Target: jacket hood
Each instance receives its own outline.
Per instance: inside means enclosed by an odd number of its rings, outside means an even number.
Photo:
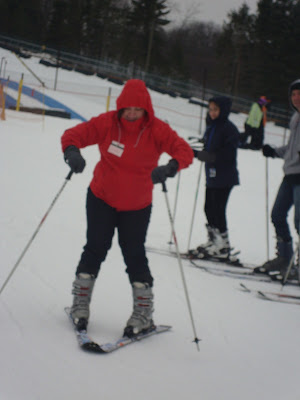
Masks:
[[[232,102],[230,98],[228,97],[222,96],[218,96],[220,97],[214,97],[210,99],[209,98],[209,103],[212,102],[213,102],[218,105],[218,106],[220,109],[220,114],[218,118],[215,120],[226,120],[230,114]]]
[[[265,96],[261,96],[258,100],[257,102],[260,106],[264,106],[268,104],[269,101],[268,100]]]
[[[116,102],[117,106],[117,111],[121,111],[119,110],[130,107],[136,107],[143,108],[148,114],[149,120],[152,120],[154,117],[154,112],[150,95],[143,80],[131,79],[126,82],[126,83],[123,89]]]
[[[294,110],[298,111],[299,110],[295,107],[293,105],[291,101],[291,94],[294,89],[299,89],[300,91],[300,79],[298,79],[294,81],[290,84],[288,94],[289,101],[291,106]]]

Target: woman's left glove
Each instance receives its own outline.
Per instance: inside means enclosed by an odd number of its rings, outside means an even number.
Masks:
[[[201,161],[205,162],[212,163],[216,160],[216,156],[215,153],[211,153],[204,150],[199,151],[195,150],[193,150],[194,152],[194,157]]]
[[[176,174],[178,170],[179,164],[177,160],[175,159],[171,159],[167,165],[161,166],[154,168],[151,174],[152,181],[154,184],[159,183],[164,183],[168,177],[174,177]]]
[[[70,167],[73,172],[78,173],[82,173],[85,167],[86,163],[79,150],[77,147],[72,145],[72,146],[67,147],[64,152],[64,157],[65,161]]]

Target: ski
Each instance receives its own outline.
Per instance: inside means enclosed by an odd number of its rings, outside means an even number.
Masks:
[[[146,251],[157,254],[167,256],[174,258],[178,257],[177,256],[177,253],[174,251],[169,250],[165,249],[155,248],[157,247],[146,246]],[[188,255],[185,253],[180,253],[180,257],[183,259],[189,259]]]
[[[223,260],[205,259],[192,259],[185,253],[179,255],[184,259],[189,261],[191,266],[199,269],[216,276],[233,278],[236,279],[250,281],[271,283],[276,284],[280,283],[280,281],[275,280],[270,276],[265,274],[259,273],[254,272],[255,265],[241,264],[243,263],[238,264],[229,262],[224,262]],[[166,256],[173,257],[177,257],[177,253],[164,249],[159,249],[155,247],[145,246],[147,251]],[[285,285],[292,285],[295,283],[289,280]]]
[[[291,296],[279,293],[270,293],[262,291],[257,291],[257,295],[261,298],[267,300],[277,302],[291,304],[300,305],[300,297],[298,296]]]
[[[215,264],[217,263],[223,265],[229,266],[244,267],[244,264],[241,263],[236,256],[240,252],[236,252],[232,254],[230,258],[226,259],[222,259],[215,257],[209,257],[205,256],[201,258],[199,258],[195,257],[188,253],[180,253],[180,256],[182,259],[198,261],[204,261],[208,263],[208,264],[212,263]],[[150,252],[175,258],[177,257],[177,253],[176,252],[171,250],[163,249],[155,248],[157,247],[146,246],[146,251]]]
[[[240,288],[244,291],[249,293],[253,293],[257,295],[259,297],[266,300],[285,303],[294,304],[300,305],[300,295],[296,295],[288,293],[259,290],[252,289],[242,283],[240,283]]]
[[[224,264],[231,266],[240,267],[244,267],[244,266],[240,261],[237,256],[240,252],[238,251],[233,253],[232,253],[226,258],[219,258],[214,256],[210,256],[206,254],[202,253],[202,257],[189,254],[187,254],[187,258],[191,260],[207,261],[210,262]]]
[[[249,267],[231,267],[227,264],[219,265],[221,264],[215,265],[209,265],[211,266],[204,265],[204,262],[199,260],[190,260],[191,265],[213,275],[223,277],[227,277],[242,280],[248,280],[262,282],[275,282],[269,276],[261,274],[257,274],[253,272],[253,268]]]
[[[220,268],[219,266],[214,266],[207,267],[198,263],[191,259],[191,264],[197,268],[216,276],[227,277],[236,279],[249,281],[270,283],[277,286],[277,285],[282,283],[278,280],[274,280],[268,275],[254,272],[252,267],[247,267],[237,268],[235,267],[230,269],[228,266],[224,268]],[[297,286],[299,285],[297,281],[287,281],[284,285],[291,286]]]
[[[70,315],[70,307],[65,307],[65,311],[72,325],[75,332],[77,341],[80,348],[85,351],[95,353],[105,354],[110,353],[121,348],[125,346],[144,339],[157,334],[169,331],[172,327],[168,325],[158,325],[154,326],[151,330],[141,333],[130,338],[126,337],[122,337],[114,341],[102,344],[99,344],[92,339],[88,334],[86,330],[78,330],[72,319]]]

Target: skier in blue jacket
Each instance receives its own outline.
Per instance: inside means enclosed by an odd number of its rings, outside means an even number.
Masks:
[[[228,260],[230,257],[230,246],[228,234],[226,214],[226,209],[230,193],[233,187],[239,184],[239,176],[237,166],[237,150],[239,143],[239,132],[236,126],[228,119],[231,108],[231,99],[227,97],[213,97],[209,101],[207,121],[207,127],[204,136],[204,146],[202,151],[194,150],[195,157],[201,161],[205,162],[206,184],[205,212],[207,220],[208,241],[195,249],[189,251],[191,256],[197,258],[208,258],[213,257]]]

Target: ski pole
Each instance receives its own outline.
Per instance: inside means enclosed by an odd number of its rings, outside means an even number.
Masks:
[[[299,220],[298,235],[298,239],[297,260],[298,277],[298,282],[300,286],[300,218]]]
[[[165,182],[163,182],[162,185],[162,189],[165,195],[165,198],[169,217],[172,230],[173,238],[175,244],[177,257],[179,265],[182,280],[184,288],[185,294],[186,299],[192,326],[193,331],[194,335],[194,339],[193,342],[195,342],[197,347],[198,351],[200,351],[199,347],[199,343],[200,339],[198,339],[195,326],[192,310],[188,292],[187,286],[183,269],[182,262],[180,254],[176,235],[174,225],[173,219],[171,213],[169,201],[167,193],[167,188]]]
[[[0,290],[0,296],[3,291],[12,276],[26,253],[40,229],[45,220],[53,207],[58,198],[62,192],[68,181],[69,180],[70,180],[73,173],[72,169],[65,179],[65,181],[61,188],[53,200],[50,206],[43,217],[39,224],[28,243],[21,254],[19,258],[12,269]]]
[[[297,262],[298,278],[298,282],[300,285],[300,226],[299,227],[298,244],[298,249],[297,258],[298,256]],[[300,224],[300,223],[299,221],[299,226]]]
[[[284,277],[283,276],[282,287],[283,289],[283,285],[284,286],[288,279],[289,274],[291,269],[294,264],[295,259],[300,247],[300,243],[298,242],[297,246],[290,261]]]
[[[181,172],[178,173],[177,181],[176,192],[174,205],[173,216],[173,220],[175,224],[176,211],[177,209],[178,194],[179,192],[180,180]],[[171,232],[170,239],[168,243],[169,245],[173,244],[172,239],[172,230]]]
[[[198,196],[200,184],[201,177],[203,165],[203,162],[200,162],[200,166],[197,183],[194,204],[192,216],[190,229],[187,248],[187,254],[189,250],[190,249],[190,245],[192,233],[194,221],[196,209]]]
[[[269,219],[269,184],[268,186],[269,179],[268,162],[268,158],[266,158],[266,166],[265,170],[266,174],[265,173],[266,183],[266,236],[267,254],[267,260],[269,260]]]

